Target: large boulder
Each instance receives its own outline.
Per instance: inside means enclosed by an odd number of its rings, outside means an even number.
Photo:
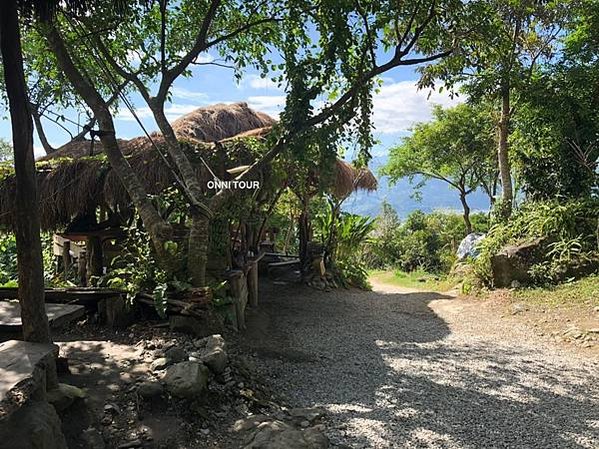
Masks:
[[[526,284],[532,280],[529,271],[533,265],[542,261],[547,250],[547,241],[543,238],[539,238],[528,242],[506,246],[497,254],[491,257],[491,263],[493,282],[494,286],[500,288],[511,286],[515,280],[517,283]]]
[[[193,399],[201,395],[207,387],[209,372],[205,365],[195,362],[188,361],[175,364],[168,368],[164,377],[164,381],[167,389],[172,395],[187,399]]]
[[[205,314],[201,317],[194,316],[172,315],[169,318],[170,330],[182,332],[194,335],[198,337],[205,337],[214,334],[220,334],[224,329],[223,318],[216,312],[208,309]]]

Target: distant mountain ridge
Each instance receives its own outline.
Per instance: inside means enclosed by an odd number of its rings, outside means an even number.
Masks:
[[[371,160],[369,167],[379,180],[379,187],[377,191],[368,193],[364,192],[359,192],[351,196],[344,205],[344,210],[355,214],[374,216],[379,214],[384,199],[393,206],[401,218],[405,218],[411,212],[418,209],[428,213],[436,210],[452,210],[461,213],[462,207],[456,190],[451,188],[448,184],[437,180],[430,180],[421,190],[421,200],[413,199],[414,189],[407,179],[403,179],[393,186],[389,186],[388,179],[378,175],[379,169],[387,163],[388,156],[378,156]],[[489,198],[483,192],[477,191],[468,196],[468,203],[473,211],[489,211]]]

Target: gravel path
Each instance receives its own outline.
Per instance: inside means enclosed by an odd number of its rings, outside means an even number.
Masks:
[[[487,315],[474,303],[434,293],[411,292],[377,284],[373,292],[343,291],[322,293],[298,286],[264,286],[260,312],[251,316],[244,342],[256,356],[256,363],[278,391],[284,392],[293,406],[321,406],[328,410],[328,433],[334,447],[365,448],[599,448],[599,361],[537,341],[531,333],[504,320]]]

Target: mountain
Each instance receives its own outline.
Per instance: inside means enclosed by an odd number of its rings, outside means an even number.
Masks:
[[[352,195],[345,203],[343,209],[349,212],[364,215],[376,216],[379,212],[384,199],[393,206],[401,218],[405,218],[410,212],[419,209],[426,212],[431,212],[435,210],[453,210],[461,213],[462,208],[457,191],[444,182],[437,180],[428,181],[421,190],[421,199],[419,200],[413,197],[414,189],[407,179],[403,179],[393,186],[389,186],[387,178],[378,176],[378,171],[388,161],[388,156],[379,156],[373,158],[369,164],[370,168],[379,180],[379,189],[374,192],[358,192]],[[473,211],[489,211],[489,199],[483,192],[476,191],[468,196],[468,203]]]

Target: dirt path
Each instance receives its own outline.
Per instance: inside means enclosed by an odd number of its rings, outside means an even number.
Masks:
[[[256,364],[271,381],[273,387],[287,396],[291,405],[325,407],[328,411],[329,436],[335,447],[368,448],[599,448],[599,364],[597,360],[553,346],[538,339],[526,328],[491,316],[475,303],[436,293],[417,292],[378,284],[372,292],[344,291],[321,293],[298,286],[264,286],[260,312],[249,319],[250,326],[243,339],[256,358]]]

